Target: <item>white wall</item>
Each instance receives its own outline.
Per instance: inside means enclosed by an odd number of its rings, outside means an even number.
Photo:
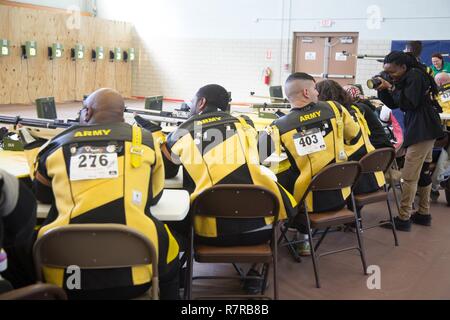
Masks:
[[[429,40],[450,39],[450,0],[316,0],[312,1],[300,0],[129,0],[27,0],[23,2],[64,8],[75,3],[86,11],[96,2],[99,17],[114,20],[127,20],[136,25],[135,45],[138,50],[138,59],[133,66],[133,91],[135,95],[161,94],[176,98],[189,98],[199,86],[213,82],[225,85],[232,92],[235,100],[247,101],[250,90],[262,95],[268,94],[268,88],[262,82],[262,73],[265,67],[271,67],[274,72],[272,85],[282,84],[292,70],[284,68],[292,62],[293,32],[310,31],[335,32],[359,32],[359,53],[383,55],[389,53],[391,40]],[[358,61],[357,83],[365,83],[366,79],[377,73],[381,67],[377,61]],[[327,28],[319,26],[322,19],[332,19],[333,25]],[[272,59],[266,60],[266,51],[272,51]]]
[[[140,29],[144,29],[147,35],[178,38],[253,39],[279,39],[283,28],[283,36],[288,37],[289,19],[291,15],[291,31],[358,31],[362,39],[450,39],[448,26],[450,22],[450,0],[340,0],[317,0],[313,1],[299,0],[168,0],[143,1],[139,0],[97,0],[99,16],[106,18],[132,21]],[[318,25],[321,19],[331,19],[335,21],[331,28],[322,28]],[[377,18],[377,9],[383,19],[378,29],[371,21]]]
[[[429,40],[450,39],[450,0],[313,0],[150,0],[97,0],[98,16],[106,19],[131,21],[136,25],[135,45],[138,50],[138,59],[133,66],[133,91],[135,95],[163,95],[175,98],[188,98],[202,85],[213,82],[222,84],[233,93],[234,101],[248,101],[250,90],[262,95],[268,95],[268,87],[262,84],[262,73],[265,67],[271,67],[274,71],[272,85],[282,84],[292,69],[283,67],[292,61],[292,37],[294,32],[309,31],[334,32],[359,32],[359,53],[383,55],[389,53],[391,40]],[[357,82],[362,83],[380,70],[381,66],[377,61],[358,61]],[[31,2],[62,7],[70,3],[90,0],[41,0]],[[319,26],[322,19],[332,19],[333,25],[328,28]],[[271,60],[266,59],[266,51],[271,51],[273,56]]]

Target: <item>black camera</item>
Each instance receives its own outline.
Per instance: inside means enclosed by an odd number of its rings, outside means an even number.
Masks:
[[[381,72],[380,74],[367,81],[367,87],[370,89],[374,89],[376,90],[382,83],[382,81],[378,78],[381,78],[385,80],[390,83],[392,83],[392,80],[390,76],[385,72]]]

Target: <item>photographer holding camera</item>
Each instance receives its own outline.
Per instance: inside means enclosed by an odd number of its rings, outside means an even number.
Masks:
[[[416,58],[409,53],[394,51],[384,58],[384,74],[374,80],[374,87],[378,92],[379,99],[387,106],[392,109],[400,108],[405,114],[405,133],[404,146],[407,150],[404,167],[402,173],[404,184],[401,202],[400,216],[395,219],[396,229],[403,231],[410,231],[412,222],[420,225],[431,226],[430,204],[431,182],[431,175],[429,166],[432,161],[432,152],[435,141],[443,135],[440,119],[433,97],[437,95],[438,91],[435,81],[427,72],[424,66],[418,62]],[[417,191],[420,199],[418,212],[411,214],[412,205]]]

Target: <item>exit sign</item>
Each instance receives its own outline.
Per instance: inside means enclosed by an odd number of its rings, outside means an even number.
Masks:
[[[332,27],[332,26],[334,22],[332,19],[324,19],[320,21],[320,27]]]

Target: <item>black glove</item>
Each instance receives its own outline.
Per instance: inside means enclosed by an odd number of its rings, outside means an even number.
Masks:
[[[136,123],[144,129],[153,133],[156,132],[161,131],[162,129],[160,126],[155,123],[145,119],[138,115],[136,115],[134,119],[135,119]]]

